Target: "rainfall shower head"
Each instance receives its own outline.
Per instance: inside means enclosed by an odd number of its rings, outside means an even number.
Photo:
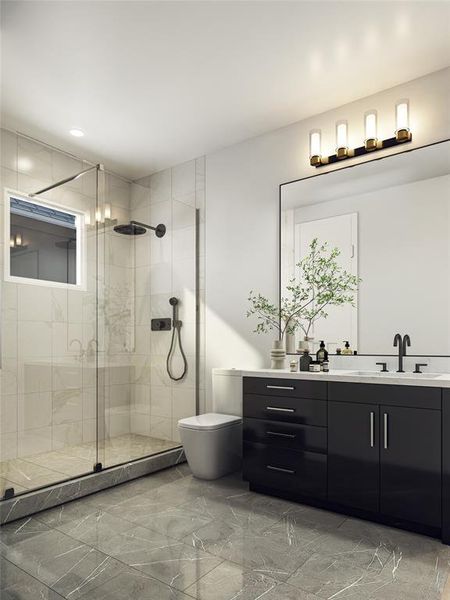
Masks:
[[[164,236],[166,232],[166,228],[164,224],[159,224],[155,227],[142,223],[135,221],[130,221],[130,223],[117,225],[114,227],[114,231],[121,234],[135,236],[145,234],[148,229],[154,230],[156,235],[156,236],[160,238]]]
[[[131,235],[133,236],[145,234],[147,232],[146,228],[129,223],[130,224],[121,224],[114,227],[114,231],[121,234],[126,235]]]

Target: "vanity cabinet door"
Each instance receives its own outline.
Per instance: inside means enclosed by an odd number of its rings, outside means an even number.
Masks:
[[[406,520],[429,526],[441,527],[441,412],[437,410],[384,406],[380,406],[381,470],[381,483],[380,512],[387,516]]]
[[[329,401],[328,406],[328,498],[330,502],[334,502],[344,506],[375,512],[379,511],[379,438],[378,431],[379,409],[377,405]]]

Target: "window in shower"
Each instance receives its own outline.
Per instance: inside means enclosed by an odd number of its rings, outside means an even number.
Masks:
[[[60,287],[77,288],[84,289],[84,234],[85,214],[39,199],[31,198],[7,191],[5,199],[5,279],[10,281]]]

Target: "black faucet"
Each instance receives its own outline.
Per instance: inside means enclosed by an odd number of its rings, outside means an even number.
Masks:
[[[403,366],[403,359],[406,354],[406,348],[411,346],[411,343],[409,335],[407,333],[403,338],[398,332],[394,338],[393,346],[399,348],[398,353],[398,357],[399,361],[397,373],[404,373]]]

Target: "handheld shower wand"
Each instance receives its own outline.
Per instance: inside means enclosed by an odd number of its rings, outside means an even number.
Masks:
[[[166,366],[169,377],[174,381],[180,381],[185,377],[188,367],[187,360],[182,346],[181,333],[182,322],[178,318],[178,305],[179,301],[176,297],[172,297],[169,301],[173,309],[172,322],[173,326],[171,343],[166,362]],[[176,347],[176,341],[178,337],[178,343],[183,361],[183,371],[181,375],[177,377],[172,373],[171,363]]]

